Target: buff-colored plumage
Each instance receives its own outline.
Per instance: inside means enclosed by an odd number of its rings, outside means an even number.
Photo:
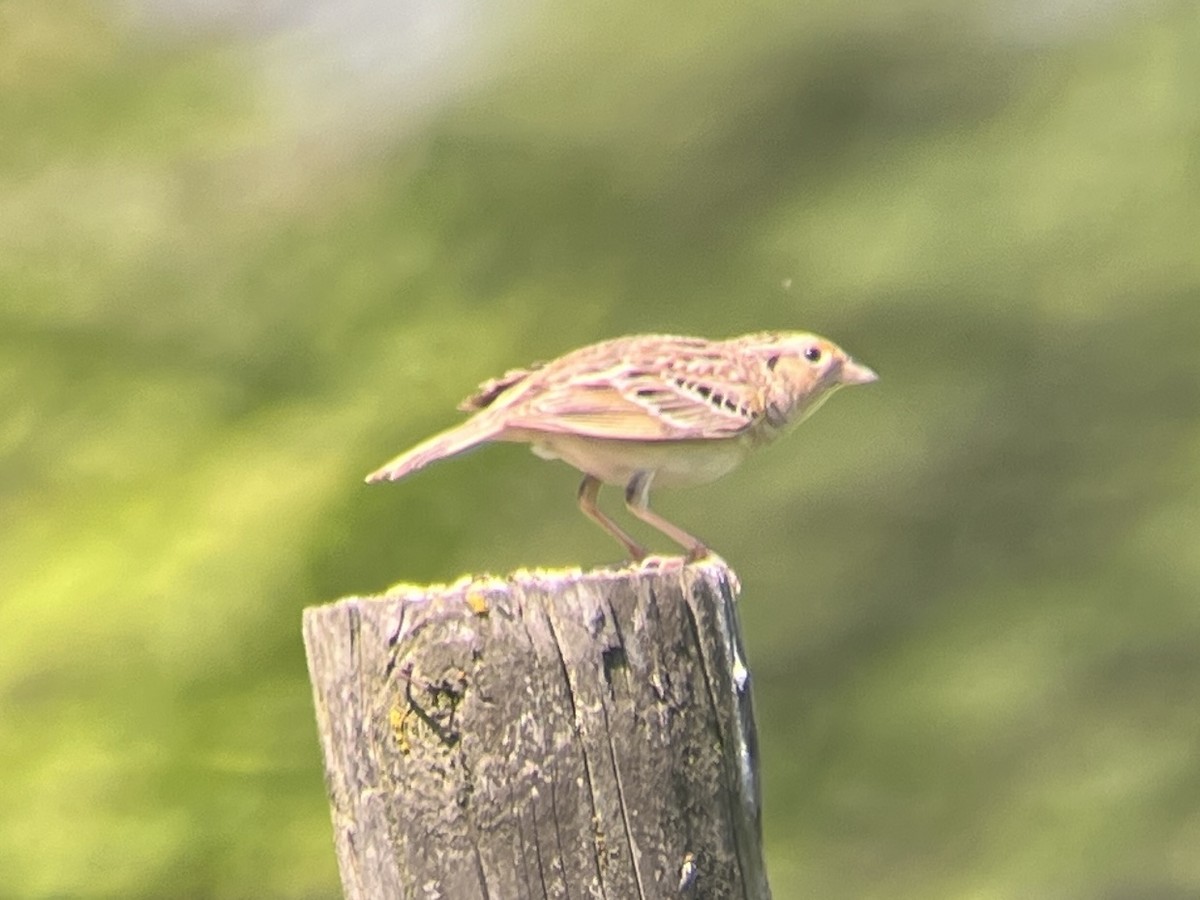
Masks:
[[[412,448],[366,478],[368,482],[397,480],[437,460],[463,452],[489,440],[528,442],[538,456],[563,459],[586,475],[578,495],[582,510],[614,536],[634,559],[645,557],[646,550],[595,506],[600,483],[623,485],[629,510],[682,545],[693,559],[708,553],[702,542],[655,514],[648,506],[650,486],[702,483],[719,477],[735,467],[753,448],[772,439],[809,416],[839,386],[875,381],[875,373],[854,361],[832,342],[808,333],[756,333],[719,342],[690,337],[650,335],[614,339],[576,350],[548,363],[509,372],[480,386],[459,408],[474,414],[467,421]]]

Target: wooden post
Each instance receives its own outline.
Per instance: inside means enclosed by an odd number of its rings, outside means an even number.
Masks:
[[[756,735],[736,609],[737,577],[721,562],[663,562],[621,570],[529,572],[426,588],[399,586],[375,598],[352,598],[304,611],[303,631],[331,802],[337,854],[346,898],[516,899],[521,898],[770,898],[762,857]]]

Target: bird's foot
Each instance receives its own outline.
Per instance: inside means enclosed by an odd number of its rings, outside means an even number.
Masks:
[[[638,561],[638,567],[643,570],[668,571],[682,569],[685,564],[685,558],[678,556],[672,556],[650,555]]]

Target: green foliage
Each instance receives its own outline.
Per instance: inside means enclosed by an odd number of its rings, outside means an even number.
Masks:
[[[370,119],[325,99],[290,113],[265,74],[264,41],[139,30],[84,4],[9,0],[0,9],[0,746],[0,872],[5,896],[323,896],[338,889],[298,624],[303,605],[471,570],[612,562],[616,549],[574,510],[575,474],[496,446],[393,486],[364,488],[362,474],[456,417],[452,406],[485,377],[605,336],[658,330],[719,335],[777,326],[823,331],[882,373],[881,384],[841,395],[797,434],[720,483],[655,501],[740,570],[762,741],[769,860],[776,897],[1191,896],[1200,892],[1196,701],[1200,688],[1200,252],[1200,26],[1189,3],[1035,16],[1032,5],[880,4],[874,14],[840,4],[708,5],[685,14],[601,5],[506,26],[457,90],[419,115],[400,104]]]

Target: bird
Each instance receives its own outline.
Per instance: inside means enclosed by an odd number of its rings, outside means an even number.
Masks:
[[[601,485],[622,487],[627,511],[681,546],[690,562],[709,556],[708,545],[649,508],[650,488],[694,485],[713,481],[735,468],[755,449],[775,440],[811,415],[840,387],[873,383],[879,376],[827,339],[809,332],[759,332],[721,340],[654,334],[614,338],[577,349],[555,359],[511,371],[483,383],[458,407],[471,417],[407,450],[367,476],[366,483],[397,481],[441,459],[456,456],[488,442],[526,442],[539,458],[562,460],[584,474],[576,496],[581,511],[613,537],[633,561],[645,560],[649,551],[597,506]]]

